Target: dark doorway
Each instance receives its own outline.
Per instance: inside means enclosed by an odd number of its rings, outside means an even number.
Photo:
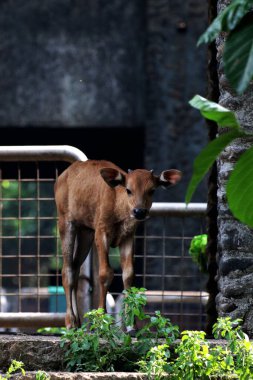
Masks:
[[[129,168],[135,169],[143,167],[144,158],[144,128],[139,127],[133,128],[114,127],[110,128],[106,127],[82,128],[53,128],[35,127],[21,128],[9,127],[0,129],[1,137],[1,145],[71,145],[76,147],[83,151],[89,159],[104,159],[112,161],[121,167],[125,170]]]

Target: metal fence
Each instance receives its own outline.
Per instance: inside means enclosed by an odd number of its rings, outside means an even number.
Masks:
[[[57,231],[57,220],[53,188],[56,177],[74,160],[86,160],[86,155],[72,147],[0,147],[0,273],[0,328],[13,327],[59,326],[64,324],[65,300],[61,280],[61,252],[59,238]],[[182,203],[153,203],[150,220],[140,225],[135,238],[135,266],[136,270],[135,285],[146,288],[148,300],[147,311],[151,313],[158,309],[181,327],[199,329],[204,327],[206,295],[204,291],[206,279],[192,262],[188,252],[190,242],[193,236],[205,232],[204,219],[206,204],[190,204],[187,209]],[[116,313],[120,309],[122,285],[118,250],[112,250],[110,254],[111,264],[116,272],[110,298],[113,302],[109,305],[111,312]],[[89,265],[85,265],[86,270],[89,276]]]

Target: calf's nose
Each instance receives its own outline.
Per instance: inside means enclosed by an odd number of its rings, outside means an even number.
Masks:
[[[148,213],[148,210],[144,208],[134,208],[133,210],[133,214],[136,219],[139,220],[143,220],[147,217]]]

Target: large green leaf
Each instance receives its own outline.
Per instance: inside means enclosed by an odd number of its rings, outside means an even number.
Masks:
[[[191,106],[198,109],[205,118],[216,122],[221,126],[239,129],[240,127],[234,113],[214,102],[210,101],[205,98],[198,95],[195,95],[189,102]]]
[[[250,81],[253,77],[253,14],[250,13],[243,18],[238,26],[234,31],[230,33],[226,41],[225,46],[223,57],[224,63],[224,67],[225,73],[230,83],[235,90],[240,94],[246,89]]]
[[[217,16],[207,29],[200,37],[197,44],[199,45],[202,43],[209,43],[213,41],[218,35],[222,31],[230,31],[234,29],[238,24],[241,20],[244,15],[248,12],[253,5],[253,0],[234,0]]]
[[[252,147],[243,153],[237,162],[229,178],[227,185],[227,196],[229,207],[234,216],[242,222],[253,228],[253,147]]]
[[[236,129],[231,131],[220,136],[214,140],[209,143],[200,153],[197,157],[194,162],[193,173],[191,180],[188,186],[185,201],[189,203],[198,185],[213,164],[218,156],[229,143],[236,138],[243,136],[245,135],[243,133]]]

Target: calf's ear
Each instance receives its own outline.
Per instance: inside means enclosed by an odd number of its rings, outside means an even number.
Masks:
[[[119,171],[113,168],[102,168],[100,171],[100,173],[105,182],[111,187],[113,188],[119,185],[124,185],[125,181],[125,176]]]
[[[159,184],[159,186],[161,186],[165,188],[169,187],[169,186],[177,184],[181,179],[182,178],[182,174],[181,171],[175,169],[171,169],[169,170],[163,171],[158,178]]]

